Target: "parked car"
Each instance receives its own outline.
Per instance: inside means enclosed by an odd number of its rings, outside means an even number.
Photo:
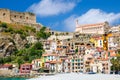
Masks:
[[[120,75],[120,71],[118,71],[119,76]]]
[[[119,74],[120,76],[120,71],[111,71],[110,74]]]
[[[120,71],[115,71],[115,74],[119,74],[120,76]]]
[[[114,71],[111,71],[110,74],[114,74]]]

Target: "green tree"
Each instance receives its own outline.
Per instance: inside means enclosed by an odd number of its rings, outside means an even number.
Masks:
[[[66,36],[67,35],[70,33],[66,32]]]
[[[7,28],[8,27],[6,23],[1,23],[0,27]]]
[[[0,64],[4,64],[4,62],[3,58],[0,58]]]
[[[112,58],[111,61],[112,65],[111,70],[115,71],[119,71],[120,69],[120,54],[119,52],[116,56],[116,58]]]
[[[51,34],[50,33],[45,31],[46,29],[46,27],[43,27],[40,29],[41,30],[37,32],[37,38],[39,39],[43,38],[41,39],[47,39]]]
[[[11,56],[9,56],[4,58],[3,57],[4,63],[7,63],[12,61]]]
[[[56,33],[55,36],[58,36],[58,33]]]
[[[36,45],[32,46],[37,50],[43,50],[43,47],[42,43],[38,42],[34,44]]]
[[[78,48],[76,48],[75,51],[76,55],[78,52]]]
[[[17,57],[16,62],[16,64],[17,62],[20,69],[20,65],[24,63],[24,61],[22,57]]]
[[[44,52],[43,46],[42,43],[38,42],[36,43],[31,47],[29,51],[30,51],[30,55],[32,56],[35,55],[39,57],[41,57],[43,52]]]

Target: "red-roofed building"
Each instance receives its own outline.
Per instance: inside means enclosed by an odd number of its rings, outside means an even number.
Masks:
[[[11,64],[3,64],[5,65],[0,65],[0,70],[8,70],[13,68],[13,65]]]

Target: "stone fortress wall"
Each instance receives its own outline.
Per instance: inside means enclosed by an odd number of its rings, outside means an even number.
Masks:
[[[0,21],[3,22],[11,23],[10,16],[10,11],[7,9],[0,9]]]
[[[28,12],[20,12],[12,11],[8,9],[0,9],[0,20],[1,22],[12,23],[16,23],[20,24],[18,23],[23,24],[36,24],[36,15],[34,13]]]

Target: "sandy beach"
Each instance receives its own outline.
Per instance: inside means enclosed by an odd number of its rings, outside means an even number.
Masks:
[[[40,76],[37,78],[33,78],[28,80],[120,80],[120,75],[108,74],[88,74],[74,73],[67,73],[65,74],[58,74],[50,76]]]

